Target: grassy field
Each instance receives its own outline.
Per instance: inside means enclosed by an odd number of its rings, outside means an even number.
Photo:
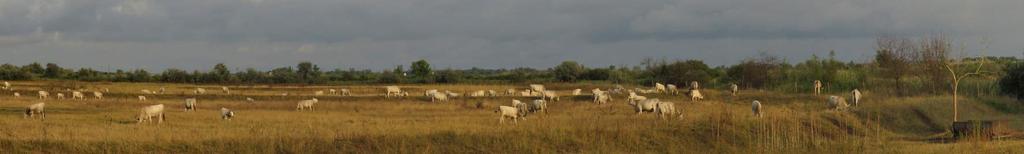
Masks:
[[[636,115],[619,95],[612,103],[600,105],[589,102],[590,96],[568,97],[552,104],[549,113],[533,114],[517,124],[498,124],[498,117],[493,111],[498,105],[509,105],[512,99],[530,100],[535,98],[515,97],[461,98],[444,103],[431,103],[421,96],[424,89],[438,89],[462,92],[485,89],[527,88],[525,85],[401,85],[415,97],[388,100],[380,96],[382,85],[329,86],[298,86],[280,85],[230,86],[232,94],[219,92],[219,85],[201,85],[142,83],[104,83],[40,81],[36,82],[15,82],[15,91],[0,91],[0,152],[5,153],[111,153],[159,151],[170,153],[333,153],[344,152],[373,153],[724,153],[983,153],[1024,153],[1024,143],[1013,138],[994,141],[941,142],[935,139],[943,137],[952,116],[947,96],[892,97],[867,91],[865,103],[846,112],[825,111],[826,95],[820,96],[749,90],[734,98],[715,90],[706,90],[707,100],[693,103],[682,96],[652,95],[647,97],[673,101],[684,114],[679,118],[662,120],[652,115]],[[1007,119],[1017,129],[1023,128],[1024,107],[1009,98],[995,97],[991,98],[964,98],[961,109],[962,119]],[[111,90],[106,99],[70,100],[38,100],[34,91],[45,90],[55,93],[65,89],[105,89]],[[136,124],[134,117],[140,107],[153,104],[164,104],[168,106],[167,121],[161,124]],[[297,100],[313,98],[313,91],[328,89],[350,88],[356,97],[319,96],[315,111],[304,112],[294,111]],[[22,118],[24,107],[37,102],[47,102],[45,120]],[[547,85],[563,93],[576,88],[608,88],[612,85],[577,84]],[[749,102],[755,99],[763,101],[767,112],[764,118],[752,118]],[[200,109],[196,112],[184,112],[183,98],[198,97]],[[221,106],[235,110],[238,117],[230,121],[220,119],[218,110]],[[150,99],[144,102],[136,99],[143,89],[156,90],[163,86],[169,91],[165,94],[144,94]],[[200,86],[210,91],[207,95],[193,96],[190,90]],[[244,102],[246,97],[256,98],[256,103]],[[13,97],[12,92],[22,93],[22,97]]]

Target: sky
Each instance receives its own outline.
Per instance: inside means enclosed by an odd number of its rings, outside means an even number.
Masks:
[[[155,71],[171,68],[204,70],[223,62],[233,69],[257,68],[265,70],[310,61],[325,69],[348,68],[383,70],[422,59],[429,61],[434,68],[512,68],[521,67],[548,68],[569,59],[591,67],[637,65],[647,58],[673,60],[700,59],[713,66],[734,64],[763,52],[797,62],[815,55],[824,56],[834,50],[839,60],[865,62],[872,60],[875,37],[882,36],[920,37],[942,35],[952,39],[957,46],[964,46],[965,52],[953,56],[1024,56],[1024,1],[1018,0],[631,0],[0,0],[0,63],[25,64],[33,62],[54,63],[70,68],[89,67],[101,70],[126,69],[144,69]]]

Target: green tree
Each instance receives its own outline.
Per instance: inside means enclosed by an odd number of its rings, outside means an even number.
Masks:
[[[584,66],[574,61],[564,61],[559,65],[554,68],[553,72],[557,80],[565,82],[574,82],[578,80],[585,70]]]
[[[56,64],[54,63],[47,63],[46,66],[43,76],[43,77],[47,78],[51,78],[56,79],[63,78],[65,75],[65,70]]]
[[[430,64],[426,61],[424,60],[420,60],[412,63],[410,67],[412,75],[416,78],[426,83],[431,82],[433,82],[432,73],[433,75]]]
[[[306,61],[307,62],[302,62],[297,65],[298,69],[296,73],[298,74],[301,81],[302,82],[311,84],[312,83],[317,83],[321,80],[319,80],[322,75],[322,73],[317,65],[315,65],[310,62]]]

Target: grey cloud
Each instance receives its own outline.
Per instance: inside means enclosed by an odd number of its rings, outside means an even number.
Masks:
[[[715,64],[729,64],[760,51],[771,51],[794,60],[833,50],[839,51],[843,59],[857,60],[870,54],[871,39],[880,34],[918,35],[944,32],[960,40],[972,41],[980,37],[993,38],[994,55],[1017,55],[1024,31],[1016,30],[1024,24],[1024,18],[1013,17],[1024,12],[1024,1],[1008,0],[976,1],[934,0],[848,0],[830,1],[808,0],[642,0],[633,1],[611,0],[264,0],[0,0],[0,60],[19,62],[34,60],[58,61],[72,65],[92,66],[112,62],[128,67],[166,68],[170,67],[203,68],[218,62],[225,62],[241,67],[263,68],[287,65],[306,59],[333,66],[381,69],[419,59],[428,59],[443,67],[547,67],[563,60],[576,60],[595,65],[635,64],[645,57],[675,59],[701,58]],[[63,42],[45,39],[58,34]],[[112,53],[117,56],[87,56]]]

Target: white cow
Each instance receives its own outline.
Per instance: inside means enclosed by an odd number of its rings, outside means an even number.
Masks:
[[[431,102],[447,102],[448,100],[448,95],[444,94],[438,93],[435,91],[431,93],[428,93],[427,96],[431,98]]]
[[[582,95],[582,90],[580,89],[574,89],[572,92],[572,96],[577,96]]]
[[[62,93],[57,93],[56,95],[58,99],[65,99],[65,95]]]
[[[513,88],[509,89],[507,89],[505,93],[507,96],[514,96],[516,94],[516,90]]]
[[[38,95],[39,99],[47,99],[49,95],[50,94],[46,91],[38,91]]]
[[[207,91],[203,88],[197,88],[192,92],[195,94],[205,94],[206,92]]]
[[[533,91],[532,93],[540,94],[545,91],[546,91],[546,87],[545,89],[544,85],[538,84],[530,84],[529,86],[531,91]]]
[[[667,84],[666,87],[666,89],[668,93],[673,95],[677,95],[679,94],[678,87],[676,85],[672,84]]]
[[[318,91],[314,92],[314,95],[317,96],[321,96],[325,94],[324,91],[320,90],[322,91]]]
[[[529,109],[528,111],[532,113],[535,112],[542,112],[546,113],[548,107],[547,106],[547,101],[538,99],[539,100],[535,100],[530,104],[529,105]]]
[[[512,107],[516,108],[518,111],[517,110],[518,117],[525,117],[529,112],[529,105],[518,100],[512,100]]]
[[[859,102],[861,101],[862,95],[859,89],[855,89],[852,91],[853,99],[853,105],[855,106],[859,106]]]
[[[164,105],[162,104],[156,104],[158,105],[154,105],[143,107],[140,111],[140,112],[136,117],[137,123],[141,123],[145,121],[149,121],[152,122],[153,118],[154,117],[158,117],[158,123],[162,123],[165,119],[164,110]]]
[[[691,101],[699,101],[704,99],[704,97],[700,91],[696,89],[692,89],[694,90],[690,90],[689,96],[690,94]]]
[[[700,87],[698,82],[696,81],[691,81],[690,84],[690,89],[699,89]]]
[[[158,92],[160,93],[158,94],[162,94],[166,93],[166,88],[165,87],[161,87]]]
[[[12,96],[16,97],[20,97],[21,96],[20,93],[16,92],[12,94],[14,95]]]
[[[494,90],[487,90],[487,95],[490,97],[496,97],[498,95],[496,91]]]
[[[3,89],[9,89],[11,88],[11,84],[9,82],[5,81],[4,83],[3,81]]]
[[[147,100],[146,96],[139,95],[141,96],[138,96],[139,101],[147,101]]]
[[[760,101],[756,100],[755,99],[752,103],[752,111],[755,117],[759,117],[757,118],[763,117],[762,114],[762,105]]]
[[[195,111],[197,108],[197,102],[196,98],[189,98],[185,99],[185,107],[186,111]]]
[[[470,97],[483,97],[487,95],[486,91],[482,90],[477,90],[479,91],[475,91],[469,94]]]
[[[457,93],[456,93],[449,91],[445,91],[445,94],[448,95],[449,98],[456,98],[462,95],[463,94]]]
[[[348,89],[340,89],[340,95],[343,96],[351,96],[350,90]]]
[[[337,95],[338,94],[336,89],[328,89],[328,93],[331,95]]]
[[[226,120],[230,120],[235,116],[234,112],[226,108],[221,108],[221,115],[222,119]]]
[[[739,86],[736,84],[731,84],[730,87],[730,91],[732,96],[736,96],[738,94],[739,90]]]
[[[645,111],[650,112],[654,112],[660,100],[656,99],[644,99],[646,100],[636,101],[631,101],[629,104],[633,106],[638,115],[643,113]]]
[[[822,82],[819,80],[814,80],[813,85],[814,96],[815,95],[819,95],[821,91],[822,86]]]
[[[666,88],[664,84],[660,83],[656,83],[654,88],[655,92],[659,93],[663,93],[666,92]]]
[[[532,93],[533,92],[529,90],[525,90],[520,92],[520,96],[533,96]]]
[[[389,98],[393,96],[397,96],[395,97],[402,95],[402,92],[400,87],[396,86],[386,86],[385,89],[386,92],[385,95],[386,98]]]
[[[144,89],[139,91],[143,92],[141,93],[148,94],[155,94],[153,92],[147,89]]]
[[[835,111],[845,111],[849,106],[844,98],[843,98],[839,96],[831,96],[830,95],[829,100],[827,103],[828,108]]]
[[[79,91],[73,91],[72,94],[72,99],[85,99],[85,97],[83,93]]]
[[[438,90],[436,89],[431,89],[424,91],[424,96],[428,96],[429,97],[434,94],[437,94],[438,92]]]
[[[542,99],[551,100],[549,101],[556,102],[560,100],[560,98],[558,94],[553,91],[544,91],[542,97]]]
[[[228,87],[224,86],[222,86],[221,89],[224,94],[230,94],[230,89]]]
[[[103,93],[98,91],[94,91],[93,94],[96,99],[103,99]]]
[[[44,112],[45,103],[35,103],[37,104],[33,104],[27,107],[25,111],[24,116],[26,118],[34,117],[37,114],[39,114],[41,119],[45,118],[45,110]]]
[[[674,115],[675,115],[679,114],[674,105],[674,103],[670,102],[658,102],[656,105],[655,112],[659,117],[660,118],[665,119]]]
[[[593,89],[592,91],[594,99],[592,100],[596,103],[601,104],[607,103],[611,101],[611,98],[607,91],[602,91],[599,89]]]
[[[248,97],[247,96],[246,101],[250,103],[255,103],[255,99],[250,97]]]
[[[309,100],[303,100],[298,102],[297,105],[296,110],[300,111],[305,110],[313,111],[314,110],[313,105],[317,103],[318,103],[318,99],[314,98],[313,98]]]
[[[513,107],[507,106],[499,106],[499,108],[494,112],[499,114],[499,122],[504,125],[504,121],[506,118],[511,119],[515,122],[513,123],[518,123],[518,119],[521,118],[519,111],[519,110]]]

